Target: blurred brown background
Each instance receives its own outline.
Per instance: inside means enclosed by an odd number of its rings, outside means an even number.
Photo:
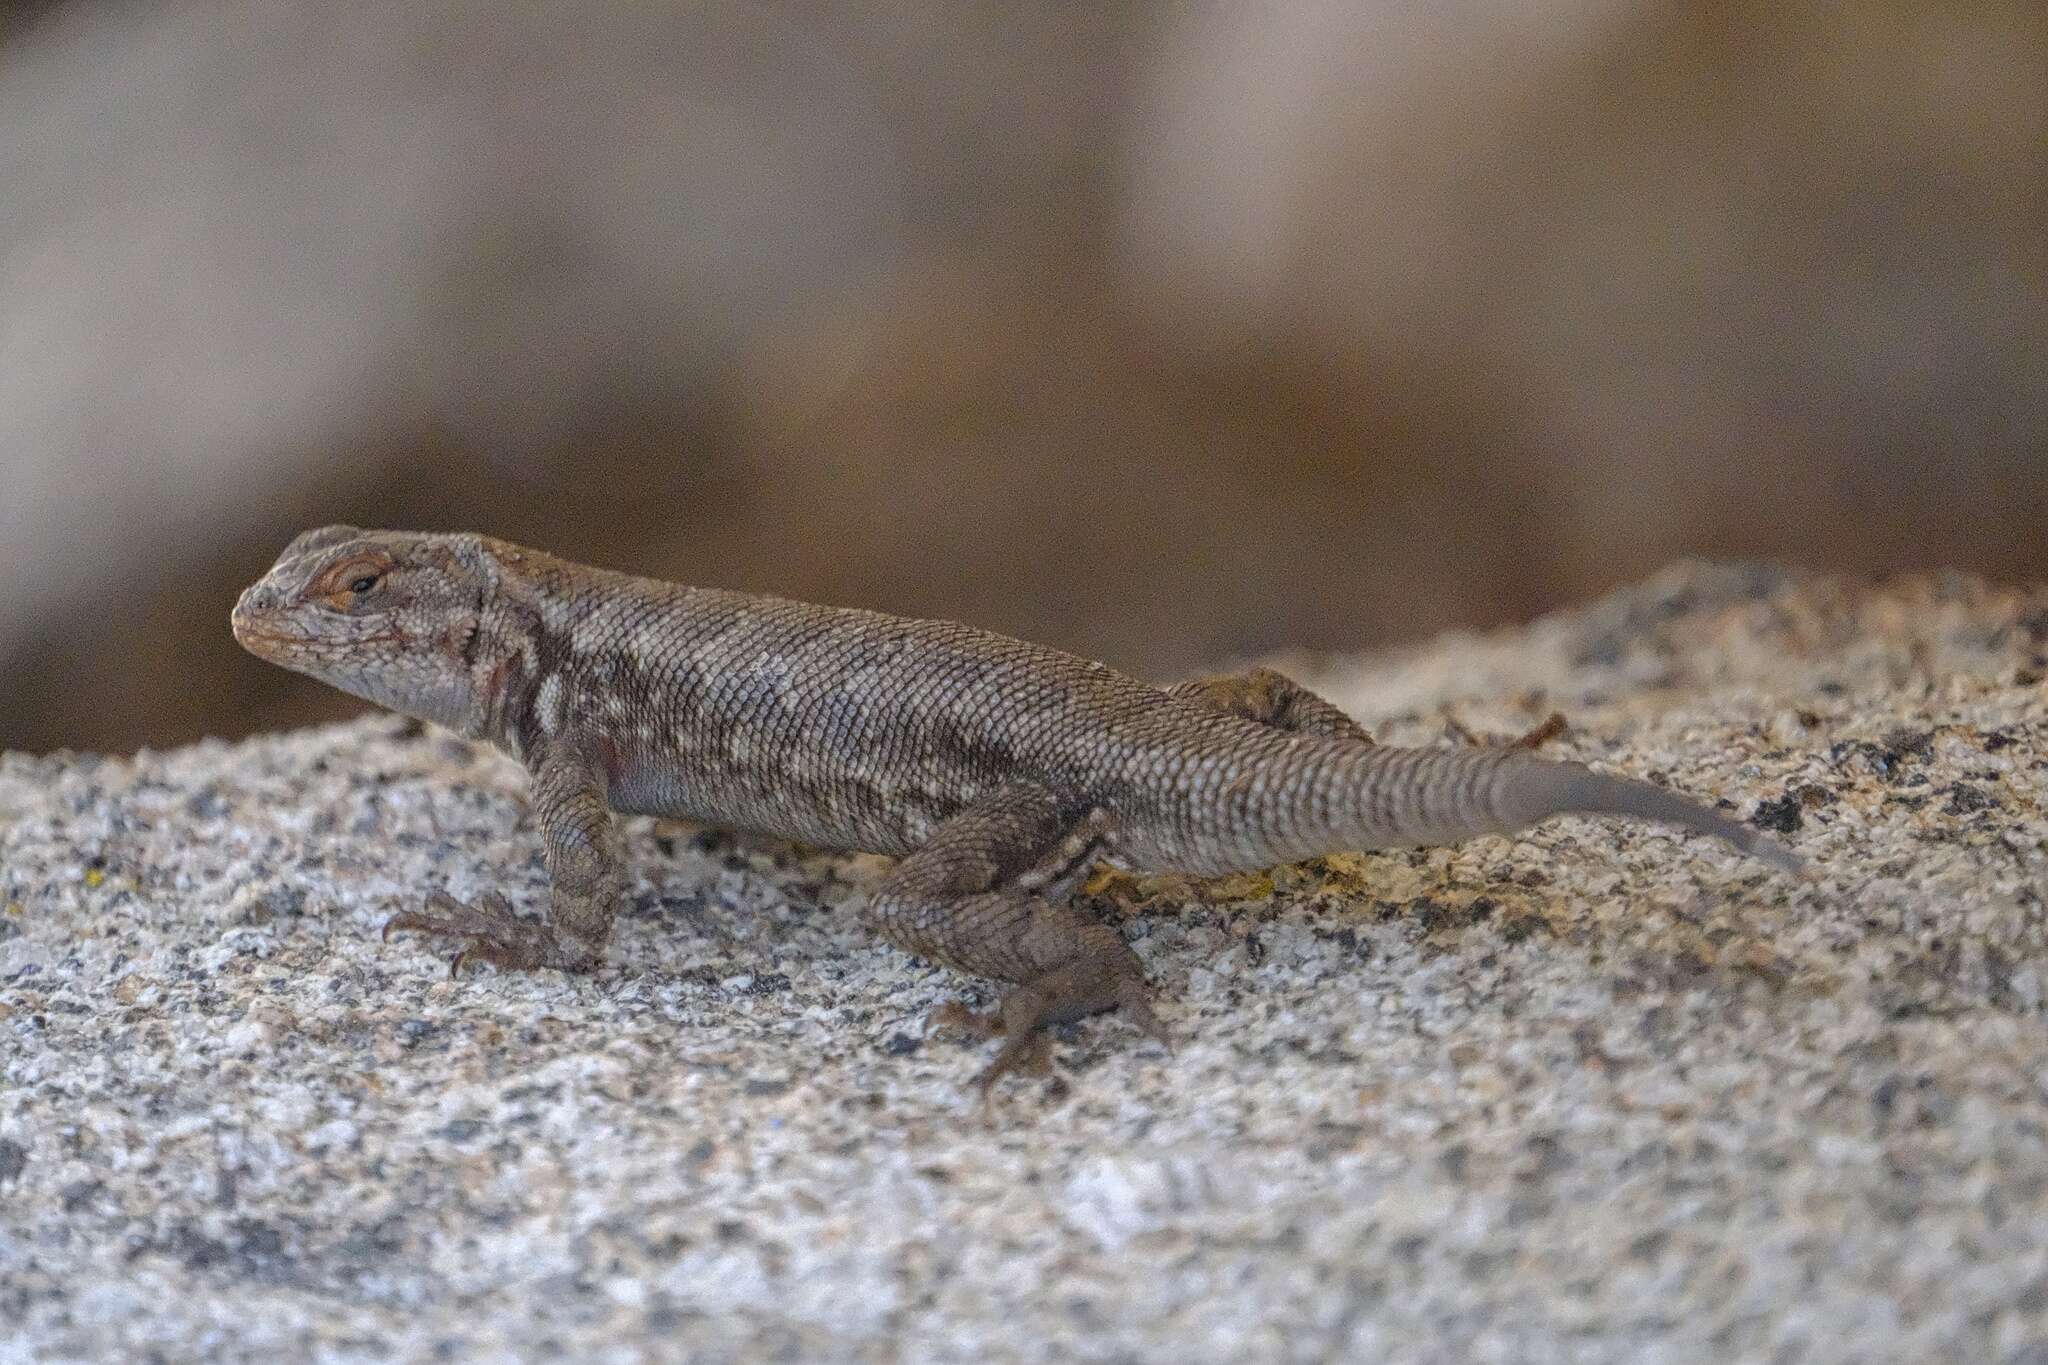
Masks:
[[[977,621],[1161,676],[1280,646],[1344,649],[1525,616],[1699,552],[1874,569],[1949,563],[2008,577],[2048,568],[2048,10],[2036,0],[1914,4],[1302,0],[1293,4],[559,4],[522,0],[104,4],[54,0],[0,16],[0,746],[134,748],[339,714],[355,705],[239,654],[225,629],[229,603],[298,528],[330,521],[484,530],[645,573]]]

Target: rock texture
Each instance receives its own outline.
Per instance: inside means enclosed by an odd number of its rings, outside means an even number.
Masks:
[[[964,984],[866,939],[855,911],[883,864],[635,820],[628,829],[639,879],[607,970],[592,979],[447,974],[420,942],[377,943],[380,921],[433,886],[537,898],[544,884],[517,769],[493,754],[391,718],[124,759],[67,754],[0,758],[0,1358],[641,1358],[649,1349],[710,1359],[1371,1359],[1405,1361],[2048,1360],[2048,919],[2044,919],[2048,597],[1945,574],[1872,586],[1750,568],[1692,565],[1529,629],[1300,671],[1395,741],[1513,733],[1555,707],[1573,722],[1557,750],[1728,801],[1814,858],[1822,880],[1799,886],[1694,838],[1582,820],[1448,850],[1338,859],[1215,883],[1098,876],[1091,890],[1147,957],[1185,1041],[1170,1058],[1112,1018],[1067,1029],[1055,1077],[1011,1085],[986,1124],[963,1087],[986,1050],[925,1026]]]

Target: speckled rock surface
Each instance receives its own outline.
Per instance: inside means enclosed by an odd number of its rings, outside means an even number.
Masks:
[[[544,884],[516,767],[396,718],[127,759],[9,756],[0,761],[0,1359],[506,1357],[919,1360],[1352,1358],[1407,1361],[2048,1360],[2048,923],[2043,912],[2047,597],[1942,576],[1877,586],[1698,564],[1525,630],[1302,671],[1391,740],[1446,743],[1447,716],[1483,735],[1517,732],[1555,706],[1574,723],[1557,750],[1727,800],[1810,855],[1824,879],[1804,887],[1699,840],[1586,820],[1428,853],[1346,858],[1216,883],[1098,877],[1092,889],[1146,956],[1185,1042],[1171,1058],[1112,1018],[1067,1029],[1055,1078],[1011,1083],[986,1127],[963,1087],[987,1049],[925,1028],[963,983],[865,938],[855,911],[885,863],[629,821],[637,882],[607,970],[592,979],[447,974],[427,944],[376,941],[382,919],[433,887],[538,897]]]

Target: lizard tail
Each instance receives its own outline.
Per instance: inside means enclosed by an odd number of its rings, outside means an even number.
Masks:
[[[1805,860],[1758,829],[1679,794],[1643,781],[1600,773],[1574,762],[1544,759],[1514,749],[1333,746],[1313,758],[1297,753],[1265,773],[1263,798],[1226,800],[1209,843],[1235,869],[1340,851],[1456,843],[1480,835],[1517,831],[1561,815],[1608,815],[1664,823],[1721,840],[1784,871],[1806,876]],[[1282,772],[1283,762],[1306,780],[1289,782]]]
[[[1741,851],[1792,875],[1809,876],[1807,861],[1759,829],[1670,790],[1643,781],[1604,774],[1575,763],[1530,760],[1535,766],[1513,774],[1508,783],[1510,798],[1522,801],[1523,825],[1561,814],[1611,815],[1672,825],[1726,842]]]

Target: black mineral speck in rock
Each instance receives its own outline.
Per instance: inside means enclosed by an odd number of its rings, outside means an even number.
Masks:
[[[1789,833],[1800,829],[1803,820],[1800,800],[1796,795],[1788,794],[1778,799],[1759,803],[1753,821],[1757,825],[1765,829],[1781,833]]]
[[[1944,812],[1952,815],[1967,814],[1996,807],[1999,803],[1993,795],[1980,787],[1965,783],[1958,783],[1949,789],[1947,802],[1944,807]]]

